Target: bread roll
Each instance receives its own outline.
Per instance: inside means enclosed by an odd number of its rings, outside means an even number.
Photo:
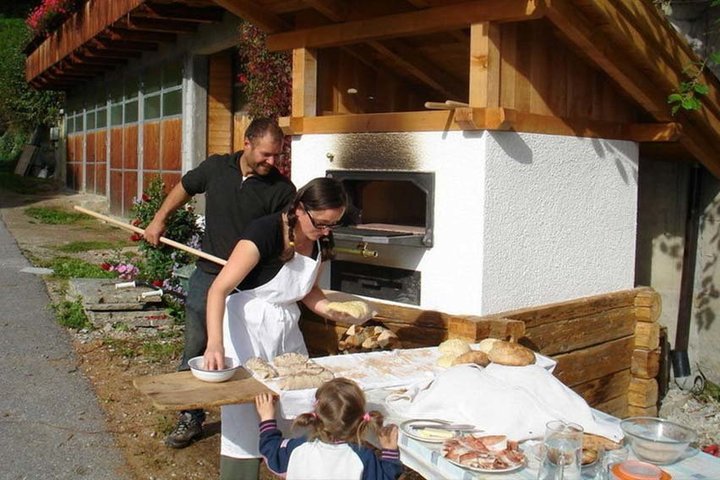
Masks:
[[[471,350],[471,351],[465,353],[456,357],[452,360],[451,365],[468,364],[476,364],[485,367],[490,363],[488,356],[485,352]]]
[[[533,352],[524,346],[514,343],[499,340],[494,343],[488,355],[490,361],[501,365],[514,366],[525,366],[535,363],[535,356]]]
[[[452,366],[454,359],[458,356],[454,355],[444,355],[439,358],[437,362],[438,366],[445,368]]]
[[[293,365],[304,364],[308,361],[308,357],[306,355],[294,352],[289,352],[278,356],[274,358],[273,362],[276,367],[288,367]]]
[[[356,320],[366,320],[372,317],[372,311],[369,305],[365,302],[357,300],[358,301],[334,302],[330,302],[327,306],[328,310],[345,314]]]
[[[493,345],[500,340],[493,338],[489,338],[485,339],[480,342],[478,347],[479,351],[481,351],[485,353],[489,353],[492,348]]]
[[[324,370],[318,374],[298,374],[289,376],[282,380],[281,387],[285,390],[295,390],[313,388],[318,388],[324,383],[335,377],[329,370]]]
[[[438,347],[439,352],[443,355],[452,355],[457,356],[470,351],[470,347],[468,342],[460,339],[450,339],[441,343]]]
[[[245,366],[257,377],[261,379],[273,378],[278,376],[278,372],[268,363],[264,360],[258,357],[254,357],[246,360]]]
[[[583,433],[583,449],[599,450],[601,446],[605,450],[613,450],[621,448],[622,444],[602,436],[588,433]]]

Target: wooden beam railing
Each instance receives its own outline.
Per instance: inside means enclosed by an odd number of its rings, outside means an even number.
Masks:
[[[527,20],[541,17],[543,13],[543,3],[537,0],[482,0],[425,9],[406,13],[387,15],[364,20],[350,21],[334,24],[273,34],[267,37],[267,48],[272,51],[289,50],[297,48],[326,48],[389,38],[419,35],[468,27],[473,23],[484,22],[506,22]],[[228,0],[214,0],[217,4],[230,3],[238,3]]]
[[[493,130],[575,136],[581,137],[626,140],[638,142],[674,142],[682,138],[683,129],[680,124],[672,122],[634,124],[592,121],[584,119],[571,119],[525,113],[503,108],[484,108],[459,107],[451,109],[414,112],[403,112],[368,114],[355,114],[309,117],[282,117],[280,123],[286,133],[292,135],[322,133],[397,132],[462,130]]]

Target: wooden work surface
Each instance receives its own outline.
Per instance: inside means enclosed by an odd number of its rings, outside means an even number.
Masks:
[[[199,380],[188,371],[152,376],[138,377],[133,380],[134,386],[142,393],[150,398],[154,406],[160,410],[186,410],[219,406],[233,404],[252,403],[256,395],[263,393],[274,393],[263,384],[251,376],[243,369],[239,369],[229,381],[218,383],[212,383]]]

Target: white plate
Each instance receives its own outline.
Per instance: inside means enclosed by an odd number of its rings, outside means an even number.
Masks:
[[[523,460],[519,463],[510,467],[502,469],[485,468],[473,467],[448,458],[443,454],[444,459],[453,464],[466,469],[478,472],[489,473],[505,473],[514,471],[524,467],[527,464],[528,460],[526,453],[519,445],[518,448],[518,452],[523,455]],[[481,434],[470,435],[476,438],[482,438],[488,436],[493,436],[495,435]]]
[[[425,425],[432,424],[437,424],[438,426],[451,424],[450,422],[439,420],[414,419],[403,422],[400,426],[402,432],[409,437],[423,442],[432,443],[442,443],[447,439],[456,437],[456,433],[451,431],[454,437],[444,438],[438,438],[436,439],[419,436],[416,430],[411,427],[415,424],[421,424]]]
[[[478,472],[487,473],[505,473],[512,472],[521,468],[525,466],[525,461],[519,464],[505,469],[488,469],[472,467],[450,459],[446,457],[442,457],[447,461],[462,468]]]

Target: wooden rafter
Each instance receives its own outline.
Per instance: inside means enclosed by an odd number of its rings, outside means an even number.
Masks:
[[[316,10],[334,22],[344,22],[347,18],[347,2],[337,2],[333,0],[303,0],[303,3]]]
[[[151,4],[145,3],[133,12],[133,15],[149,18],[176,20],[198,23],[216,23],[222,21],[223,11],[221,8],[213,7],[192,7],[179,4],[170,5],[162,4]]]
[[[169,20],[153,19],[142,17],[137,17],[130,15],[117,23],[121,26],[125,26],[131,29],[147,31],[177,33],[191,33],[197,31],[197,24],[190,22],[174,20]]]
[[[482,0],[425,9],[412,12],[388,15],[365,20],[351,21],[335,24],[268,35],[267,43],[269,50],[274,51],[306,47],[311,48],[320,48],[338,46],[389,38],[416,35],[455,30],[480,21],[493,21],[502,22],[526,20],[542,16],[544,10],[538,0],[518,0],[510,2],[506,0]]]
[[[79,53],[73,53],[65,59],[72,65],[81,65],[102,66],[113,67],[127,63],[127,59],[102,58],[92,57],[88,57]]]
[[[104,58],[117,58],[121,59],[134,58],[140,58],[142,52],[132,51],[116,50],[103,48],[99,48],[88,45],[79,50],[82,54],[89,57]]]
[[[133,41],[157,43],[174,43],[177,39],[177,35],[173,33],[146,31],[135,30],[126,28],[120,28],[117,26],[111,26],[97,36],[103,38],[107,38],[114,41]]]
[[[158,44],[151,42],[126,41],[120,40],[110,40],[103,38],[97,37],[87,43],[88,45],[106,49],[122,51],[153,51],[158,49]]]
[[[269,33],[283,30],[286,26],[280,17],[272,13],[268,12],[266,8],[262,7],[252,0],[213,0],[214,3],[224,8],[233,14],[252,23],[265,32]]]
[[[627,4],[622,4],[623,0],[598,0],[585,5],[593,14],[594,23],[600,23],[606,27],[590,26],[575,6],[567,0],[548,0],[547,16],[558,29],[582,50],[590,59],[604,70],[616,83],[623,90],[657,120],[662,121],[670,118],[666,97],[683,80],[680,71],[683,67],[681,62],[687,52],[685,47],[678,47],[673,51],[679,58],[669,58],[666,53],[654,53],[648,56],[648,52],[663,52],[669,45],[682,44],[679,39],[673,39],[670,33],[662,37],[668,41],[668,45],[658,46],[652,37],[658,33],[647,34],[644,30],[669,29],[668,25],[658,21],[641,29],[638,25],[638,17],[628,19],[629,12]],[[720,163],[717,158],[717,147],[720,143],[720,106],[715,99],[710,98],[707,105],[699,111],[682,113],[679,117],[687,128],[679,142],[686,148],[715,175],[720,177]],[[621,4],[625,11],[615,8],[615,4]],[[639,12],[637,16],[652,15],[647,12]],[[713,79],[711,86],[717,84]],[[626,47],[619,48],[620,43]]]
[[[461,82],[447,74],[438,67],[433,65],[418,52],[412,49],[400,40],[389,40],[384,42],[376,41],[371,41],[367,44],[383,57],[399,67],[407,74],[426,85],[446,99],[455,99],[459,100],[465,98],[464,86]]]

